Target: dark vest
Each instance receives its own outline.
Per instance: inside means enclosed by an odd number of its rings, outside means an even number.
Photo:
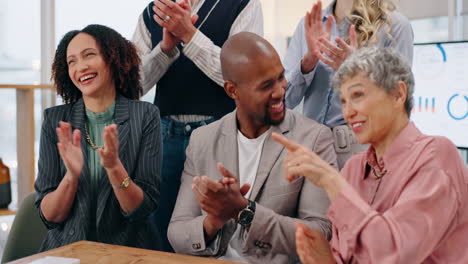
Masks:
[[[221,117],[230,112],[235,108],[235,104],[233,100],[227,96],[223,88],[208,77],[188,58],[181,52],[180,56],[170,67],[157,84],[155,103],[159,108],[162,116],[182,114],[190,114],[205,115]],[[199,17],[195,26],[217,46],[221,47],[228,38],[231,27],[237,17],[244,8],[248,4],[249,0],[220,0],[214,9],[208,14],[217,0],[205,0],[198,13]],[[154,4],[152,1],[143,12],[143,18],[146,26],[151,36],[153,49],[162,39],[162,27],[157,24],[153,18],[154,12],[152,8]],[[207,18],[201,27],[197,27]],[[178,50],[183,50],[180,46]]]

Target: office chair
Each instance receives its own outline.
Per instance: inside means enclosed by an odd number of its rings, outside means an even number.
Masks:
[[[34,191],[26,197],[22,202],[20,207],[16,214],[10,231],[6,243],[1,262],[4,263],[28,256],[38,253],[40,246],[46,235],[47,231],[39,216],[36,207],[34,205],[37,195]]]

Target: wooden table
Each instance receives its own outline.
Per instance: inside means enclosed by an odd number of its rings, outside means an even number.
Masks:
[[[37,259],[48,256],[52,256],[74,258],[80,259],[80,264],[140,264],[144,263],[163,264],[234,264],[235,262],[224,261],[210,258],[204,258],[185,255],[162,252],[114,245],[85,241],[81,241],[65,246],[37,254],[8,263],[11,264],[25,264]]]
[[[17,214],[13,211],[11,211],[7,209],[3,208],[4,209],[0,209],[0,216],[13,215]]]

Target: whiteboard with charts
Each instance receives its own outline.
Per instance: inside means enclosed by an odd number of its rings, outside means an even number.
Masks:
[[[443,43],[415,44],[414,48],[413,71],[415,78],[415,88],[413,104],[413,110],[411,114],[411,118],[419,129],[425,134],[432,135],[439,135],[447,137],[458,147],[463,148],[468,148],[468,42],[445,42]]]

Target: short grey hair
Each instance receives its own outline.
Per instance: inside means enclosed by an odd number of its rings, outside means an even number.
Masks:
[[[405,103],[405,109],[409,118],[413,107],[414,77],[410,65],[408,61],[391,48],[381,48],[373,46],[374,47],[364,47],[357,50],[346,59],[339,68],[333,77],[332,84],[335,89],[339,89],[342,83],[359,74],[363,74],[379,87],[382,88],[389,94],[396,90],[398,81],[403,81],[407,87],[407,97]]]

